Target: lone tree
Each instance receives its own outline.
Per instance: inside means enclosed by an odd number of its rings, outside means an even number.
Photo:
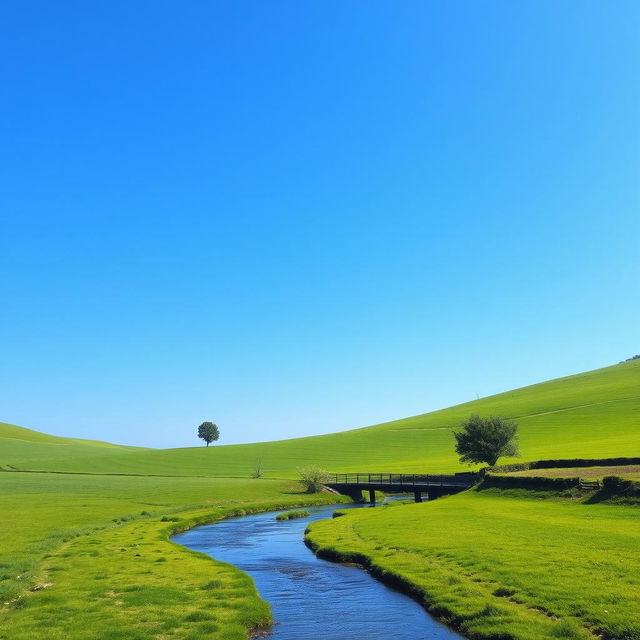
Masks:
[[[517,429],[517,424],[498,416],[482,417],[478,415],[472,415],[461,425],[462,431],[453,432],[456,440],[456,452],[460,455],[460,462],[477,463],[486,463],[490,466],[494,466],[499,458],[503,456],[519,456]]]
[[[219,430],[216,424],[206,421],[201,424],[198,428],[198,437],[206,442],[207,448],[210,443],[219,439]]]

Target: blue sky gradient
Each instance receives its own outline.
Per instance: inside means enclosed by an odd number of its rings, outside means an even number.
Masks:
[[[640,4],[633,2],[235,2],[114,2],[5,3],[0,9],[0,55],[2,74],[0,177],[1,419],[57,434],[152,446],[196,446],[195,426],[207,418],[218,422],[224,443],[272,439],[342,430],[415,414],[549,378],[607,365],[639,352],[640,112]]]

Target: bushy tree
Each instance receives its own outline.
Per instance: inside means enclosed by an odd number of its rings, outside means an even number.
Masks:
[[[206,442],[207,448],[210,443],[219,439],[219,430],[216,424],[211,422],[205,421],[198,428],[198,437]]]
[[[321,491],[324,484],[329,481],[331,475],[326,471],[315,465],[308,465],[310,466],[301,467],[297,469],[300,480],[299,480],[307,493],[317,493]]]
[[[453,432],[456,440],[456,452],[460,455],[460,462],[483,463],[494,466],[499,458],[503,456],[515,456],[519,455],[517,431],[517,424],[498,416],[482,417],[478,415],[472,415],[461,425],[462,431]]]

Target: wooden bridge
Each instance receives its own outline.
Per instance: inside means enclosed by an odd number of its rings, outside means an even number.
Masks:
[[[404,474],[384,473],[345,473],[341,474],[332,474],[331,480],[324,485],[339,493],[350,496],[354,501],[364,501],[362,491],[369,491],[369,502],[375,505],[375,490],[387,493],[414,494],[415,502],[422,502],[422,495],[426,494],[429,500],[463,491],[471,487],[478,482],[479,478],[477,473],[459,473],[447,475]]]

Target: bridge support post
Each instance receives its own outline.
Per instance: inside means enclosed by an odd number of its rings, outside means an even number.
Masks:
[[[369,500],[370,504],[375,504],[376,502],[375,495],[375,491],[374,489],[370,489],[369,492]]]
[[[414,494],[414,499],[416,503],[420,503],[424,500],[422,500],[422,495],[420,491],[415,491]]]
[[[343,490],[344,494],[349,496],[355,503],[362,503],[365,501],[362,494],[362,491],[357,489],[353,489],[349,490]]]

